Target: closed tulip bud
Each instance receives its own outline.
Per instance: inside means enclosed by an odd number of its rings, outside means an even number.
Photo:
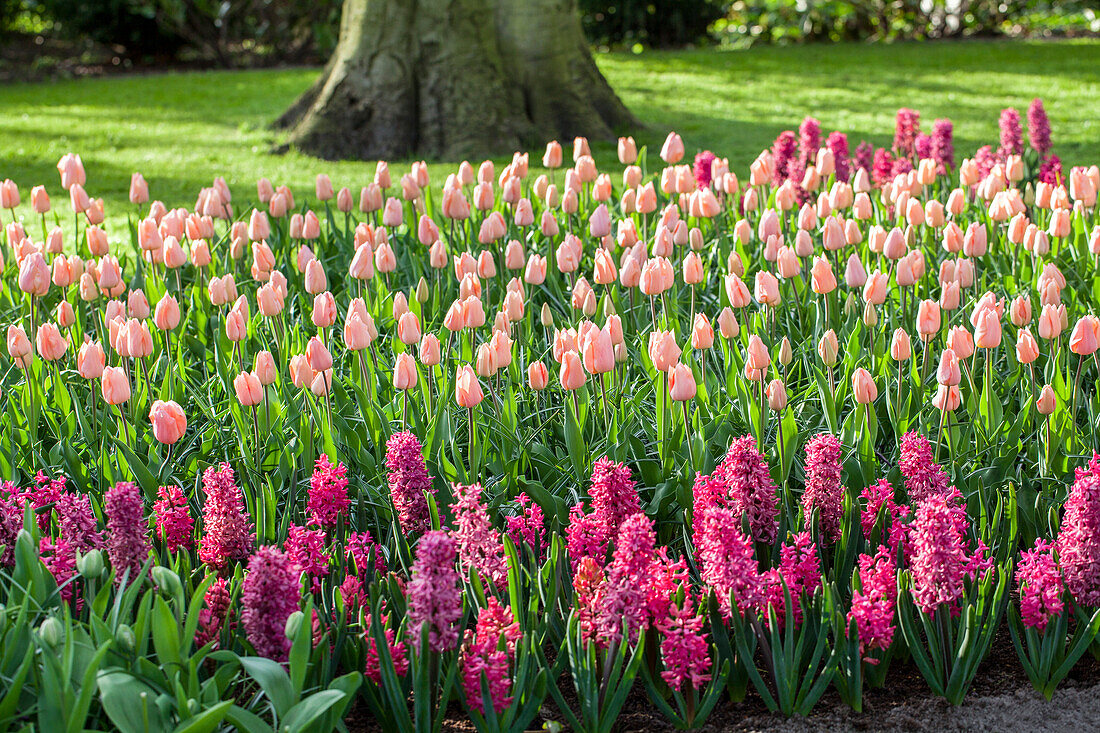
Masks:
[[[788,395],[784,384],[781,379],[775,378],[766,386],[766,395],[769,407],[772,410],[778,412],[784,409],[788,403]]]
[[[935,301],[929,300],[924,300],[919,303],[917,318],[917,331],[923,341],[929,341],[939,332],[941,324],[941,315],[939,306]]]
[[[828,329],[819,341],[817,348],[818,352],[823,364],[829,367],[835,366],[839,353],[839,345],[836,333],[832,329]]]
[[[749,368],[758,371],[767,369],[771,363],[771,359],[766,347],[760,337],[754,334],[750,337],[748,345],[746,362]]]
[[[903,361],[911,358],[911,341],[907,332],[901,328],[897,328],[894,333],[892,338],[890,350],[891,358],[896,361]]]
[[[871,375],[866,369],[861,367],[856,369],[852,377],[852,386],[854,398],[858,404],[870,404],[877,398],[878,392],[877,387]]]
[[[129,316],[133,318],[144,319],[148,317],[150,313],[150,307],[147,299],[144,293],[141,289],[135,289],[130,292],[127,299],[127,311]]]
[[[408,352],[398,354],[395,362],[393,378],[393,384],[395,389],[404,390],[412,389],[416,386],[418,377],[415,362]]]
[[[167,292],[158,302],[154,312],[154,325],[160,330],[165,331],[174,329],[178,326],[181,319],[181,312],[177,300]]]
[[[44,323],[38,327],[36,338],[36,345],[38,353],[45,361],[50,362],[60,359],[64,354],[67,348],[68,342],[61,334],[57,326],[52,323]]]
[[[304,280],[306,290],[311,295],[316,295],[328,289],[328,281],[323,267],[319,261],[315,259],[310,259],[306,264]]]
[[[234,378],[233,384],[236,396],[241,405],[247,407],[253,407],[259,404],[263,399],[263,387],[257,375],[253,373],[243,371]]]
[[[818,256],[814,260],[811,270],[811,285],[814,292],[820,294],[827,294],[836,289],[838,283],[828,260],[822,256]]]
[[[719,328],[719,332],[723,338],[730,339],[736,338],[740,331],[740,326],[731,308],[725,307],[719,314],[717,321]]]
[[[337,310],[334,298],[331,292],[328,291],[315,295],[311,319],[315,326],[319,328],[326,328],[330,327],[334,324],[337,317]]]
[[[30,295],[40,297],[46,295],[51,284],[51,272],[41,252],[36,251],[23,258],[19,268],[18,284],[21,291]]]
[[[637,149],[635,141],[632,137],[620,137],[618,141],[617,149],[619,162],[624,165],[632,165],[637,159]]]
[[[101,376],[101,389],[104,400],[111,405],[122,405],[131,398],[131,388],[125,372],[121,367],[105,366]]]
[[[99,344],[87,339],[80,347],[77,354],[77,370],[81,377],[88,379],[96,379],[101,377],[105,366],[105,354]]]
[[[324,371],[332,368],[333,361],[330,353],[323,342],[318,337],[313,336],[307,344],[306,357],[309,365],[312,370],[316,372]]]
[[[171,445],[178,441],[186,431],[187,423],[186,415],[178,403],[170,401],[155,400],[150,408],[149,417],[154,437],[159,442],[166,445]]]
[[[714,340],[714,331],[706,315],[701,313],[696,315],[692,330],[691,341],[693,348],[703,350],[712,348]]]
[[[867,282],[868,276],[858,255],[854,253],[847,259],[845,274],[845,282],[848,288],[864,288]]]
[[[277,380],[278,372],[273,356],[269,351],[264,350],[257,352],[254,361],[254,373],[262,386],[266,386],[272,384]]]
[[[1036,403],[1036,408],[1039,413],[1048,416],[1054,413],[1057,402],[1054,391],[1050,385],[1043,385]]]
[[[974,352],[975,348],[973,336],[965,327],[959,326],[951,328],[948,333],[947,342],[947,347],[951,349],[959,359],[968,359]]]
[[[669,370],[669,395],[672,400],[681,402],[693,399],[698,391],[692,368],[684,364],[678,363]]]
[[[975,325],[974,340],[977,348],[996,348],[1000,343],[1002,335],[1002,328],[996,309],[984,309],[978,316]]]
[[[755,298],[761,305],[768,306],[777,306],[781,301],[778,279],[768,271],[757,271],[755,278]]]
[[[865,326],[869,328],[873,328],[877,324],[878,320],[877,310],[872,302],[869,301],[865,303],[862,315],[862,321]]]
[[[387,242],[383,242],[376,247],[374,255],[374,263],[377,270],[383,273],[389,273],[395,271],[397,265],[396,256],[391,246]]]
[[[75,312],[71,304],[67,301],[61,301],[58,305],[55,312],[58,325],[62,328],[67,328],[73,325],[76,319]]]
[[[785,335],[781,342],[777,360],[785,367],[793,360],[793,351],[791,343]]]

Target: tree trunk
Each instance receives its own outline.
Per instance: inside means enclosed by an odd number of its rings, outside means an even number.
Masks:
[[[303,151],[327,159],[403,158],[413,155],[454,159],[506,153],[553,138],[566,139],[581,135],[596,139],[610,139],[616,129],[638,124],[597,69],[581,28],[575,0],[345,0],[338,47],[318,80],[275,123],[289,130],[289,142]]]

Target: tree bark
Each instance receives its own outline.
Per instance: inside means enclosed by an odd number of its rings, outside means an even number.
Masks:
[[[275,123],[289,130],[289,142],[303,151],[327,159],[403,158],[413,155],[454,159],[506,153],[553,138],[569,139],[580,134],[595,139],[610,139],[617,129],[638,124],[597,69],[582,31],[574,0],[345,0],[338,46],[320,78]]]

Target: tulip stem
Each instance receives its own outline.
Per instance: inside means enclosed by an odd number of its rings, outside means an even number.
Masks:
[[[903,361],[899,360],[898,363],[897,395],[895,403],[896,417],[899,421],[902,417],[901,404],[901,394],[903,375]],[[927,364],[927,346],[926,344],[925,355],[925,364]]]
[[[694,453],[692,428],[688,405],[689,400],[684,400],[682,403],[684,415],[685,427],[685,436],[688,444],[689,458],[691,465],[692,472],[696,471],[696,463]]]
[[[402,426],[403,430],[407,430],[408,399],[408,389],[404,389],[406,390],[402,390],[403,394],[402,422]]]
[[[1071,427],[1076,433],[1076,410],[1080,380],[1084,359],[1084,355],[1079,355],[1079,362],[1075,377],[1073,393],[1071,403]]]
[[[472,455],[474,446],[475,434],[475,430],[473,408],[469,406],[468,411],[468,434],[469,438],[468,442],[467,461],[467,465],[471,466]]]

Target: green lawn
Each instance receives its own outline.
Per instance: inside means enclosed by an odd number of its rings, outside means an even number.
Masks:
[[[599,64],[626,102],[647,128],[634,136],[654,146],[673,127],[683,134],[689,153],[706,147],[728,157],[739,173],[781,130],[794,128],[807,113],[820,119],[825,130],[840,129],[849,133],[853,148],[860,138],[887,145],[892,138],[894,111],[903,105],[919,109],[927,129],[934,118],[948,116],[955,122],[957,155],[971,154],[979,144],[996,143],[998,111],[1011,104],[1022,110],[1034,96],[1042,96],[1051,117],[1055,147],[1067,165],[1100,162],[1100,124],[1096,119],[1100,90],[1100,42],[976,42],[792,47],[729,51],[710,50],[599,55]],[[266,126],[314,79],[315,69],[164,74],[11,85],[0,89],[0,178],[15,178],[28,197],[30,185],[45,182],[56,199],[60,190],[54,164],[65,151],[80,152],[88,169],[88,192],[107,199],[109,216],[125,213],[129,173],[140,170],[150,181],[152,195],[175,205],[192,205],[198,188],[223,174],[241,197],[251,197],[259,175],[310,192],[315,174],[326,170],[337,184],[357,188],[371,176],[373,164],[321,162],[295,153],[279,156],[267,152],[278,139]],[[598,156],[610,161],[612,147],[598,148]]]

